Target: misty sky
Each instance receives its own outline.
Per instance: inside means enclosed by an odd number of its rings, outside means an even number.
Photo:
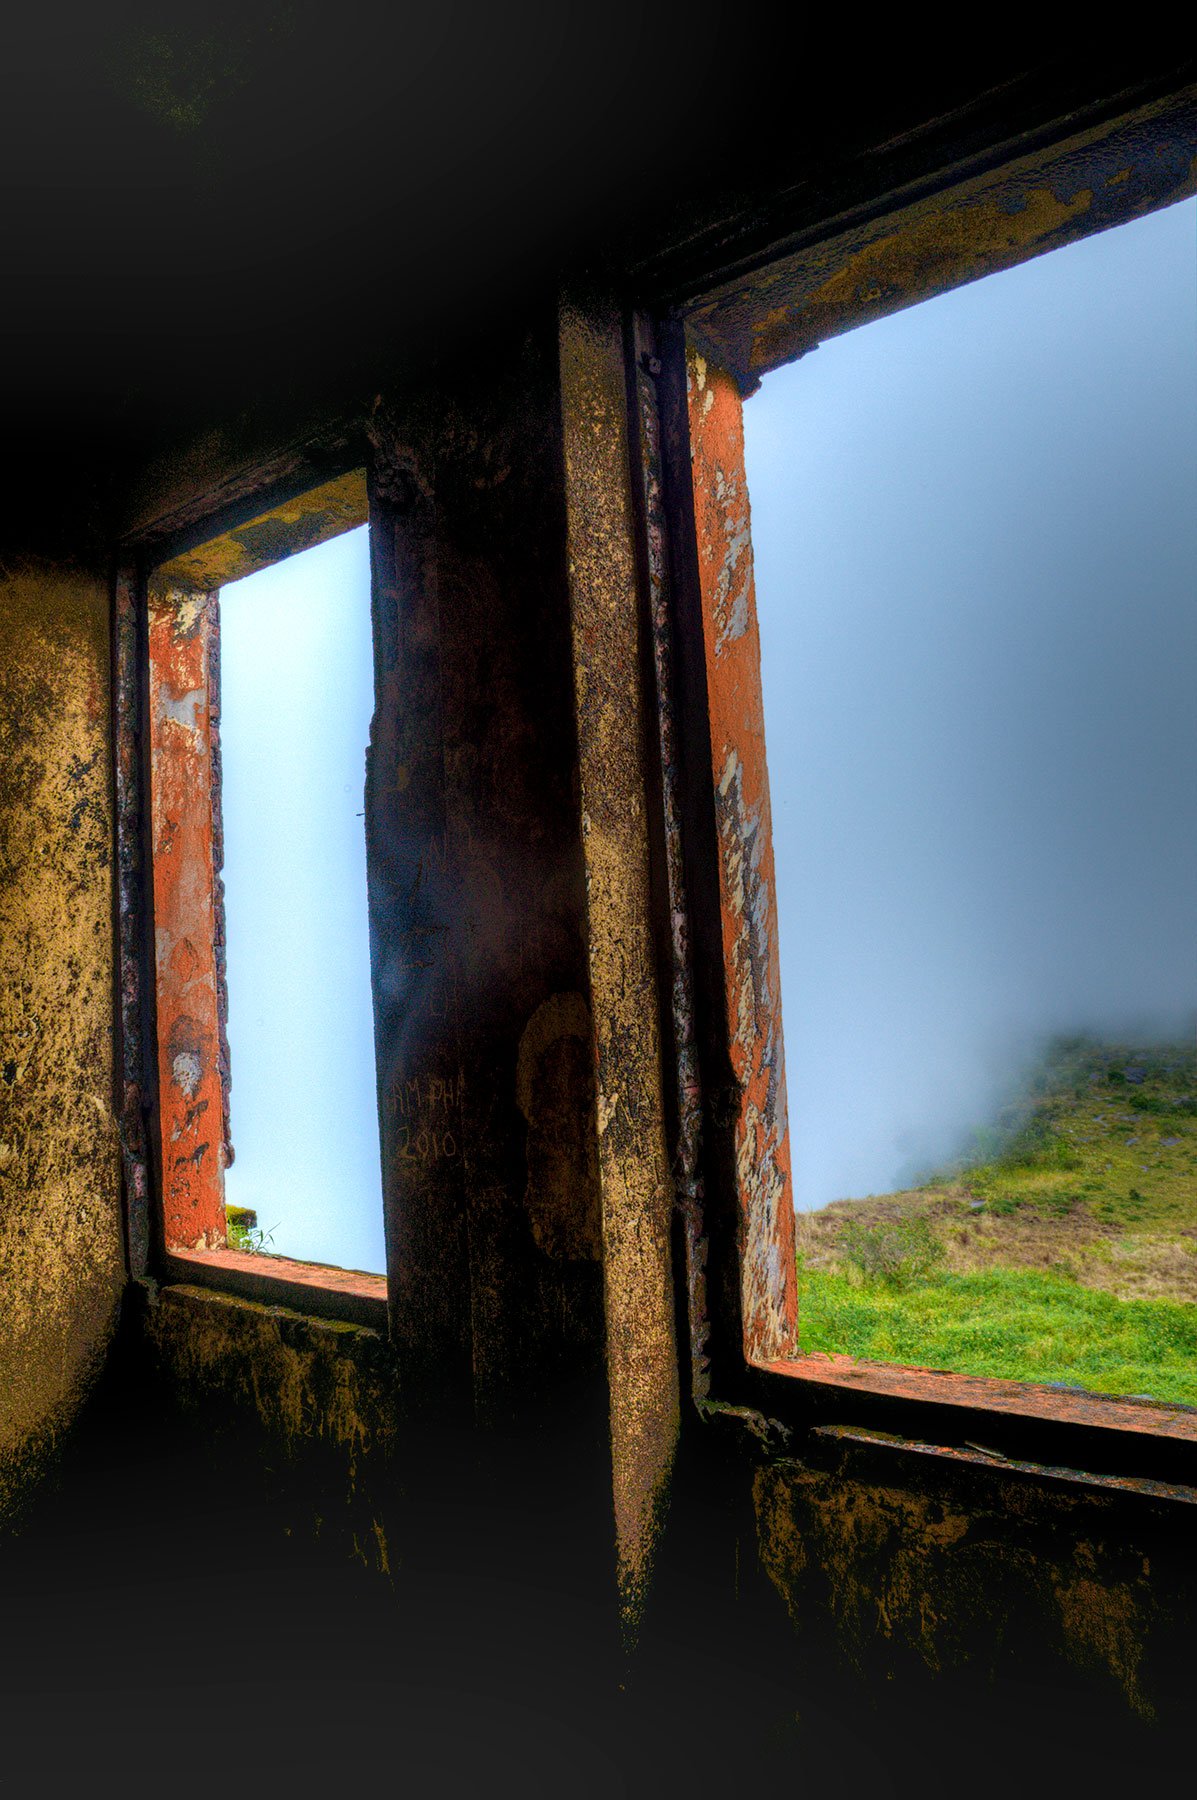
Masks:
[[[232,1131],[236,1159],[226,1176],[226,1201],[255,1209],[274,1253],[380,1272],[385,1268],[369,961],[364,825],[365,752],[373,703],[368,537],[365,526],[225,588],[221,597],[223,791]]]
[[[804,1207],[890,1189],[947,1154],[991,1112],[1016,1058],[1036,1034],[1081,1028],[1192,1039],[1197,1000],[1197,205],[1191,200],[847,334],[767,378],[745,412],[779,901],[784,1025],[797,1203]]]

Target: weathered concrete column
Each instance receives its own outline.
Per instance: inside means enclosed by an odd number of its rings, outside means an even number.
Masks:
[[[369,756],[367,832],[379,1093],[394,1338],[401,1353],[408,1404],[441,1413],[451,1392],[487,1419],[540,1418],[546,1430],[601,1416],[604,1325],[592,1035],[572,679],[556,321],[546,304],[525,332],[463,366],[447,358],[419,410],[381,405],[375,415],[371,502],[377,702]]]
[[[378,697],[370,755],[367,810],[380,1104],[390,1241],[392,1324],[411,1405],[424,1389],[435,1413],[453,1388],[487,1419],[535,1421],[540,1444],[586,1441],[587,1477],[554,1463],[551,1481],[592,1495],[597,1456],[614,1480],[614,1528],[624,1603],[633,1608],[650,1553],[679,1425],[670,1256],[672,1193],[666,1148],[650,896],[641,635],[620,321],[546,303],[502,352],[442,368],[436,396],[416,413],[379,405],[371,493]]]
[[[638,588],[626,365],[621,317],[614,305],[565,306],[561,326],[562,410],[568,519],[569,586],[579,753],[582,849],[586,876],[586,926],[597,1079],[597,1121],[615,1509],[621,1589],[626,1610],[633,1618],[642,1600],[680,1426],[670,1243],[674,1194],[666,1142],[651,901],[646,746],[655,740],[644,683],[644,610]]]

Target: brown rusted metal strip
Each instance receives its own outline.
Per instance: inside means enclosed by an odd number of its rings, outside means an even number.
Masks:
[[[1148,1477],[1093,1471],[1011,1457],[974,1443],[945,1445],[862,1427],[827,1425],[814,1427],[811,1436],[830,1445],[852,1445],[884,1452],[897,1452],[1006,1473],[1029,1476],[1048,1482],[1090,1488],[1112,1489],[1148,1498],[1197,1505],[1197,1487]]]
[[[114,714],[114,776],[117,873],[115,887],[117,969],[116,1037],[117,1041],[115,1108],[119,1126],[124,1190],[125,1244],[128,1272],[134,1279],[145,1275],[150,1259],[152,1178],[147,1137],[148,1071],[153,1065],[146,988],[146,955],[148,946],[145,811],[146,804],[142,632],[140,586],[135,570],[127,566],[117,570],[114,578],[112,633]]]
[[[675,617],[668,525],[663,493],[661,425],[656,383],[661,370],[651,321],[640,313],[632,325],[634,407],[642,510],[640,520],[654,683],[666,897],[669,921],[669,985],[675,1091],[674,1194],[683,1234],[691,1399],[704,1402],[710,1391],[709,1327],[706,1288],[707,1241],[705,1232],[702,1154],[702,1092],[697,1041],[691,940],[681,816],[681,773],[676,712],[674,637]]]

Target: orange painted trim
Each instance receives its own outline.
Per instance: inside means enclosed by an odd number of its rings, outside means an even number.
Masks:
[[[225,1243],[223,1117],[216,936],[211,705],[211,659],[217,622],[216,595],[169,594],[150,601],[149,629],[152,834],[160,1126],[165,1243],[169,1249],[216,1249]]]
[[[774,1357],[794,1352],[797,1338],[797,1285],[790,1152],[786,1099],[775,879],[748,497],[744,460],[742,401],[734,379],[691,350],[687,364],[693,490],[707,677],[730,1061],[738,1090],[734,1128],[737,1189],[741,1221],[741,1294],[745,1347],[749,1357]]]
[[[763,1373],[899,1398],[1149,1436],[1197,1442],[1197,1408],[1097,1394],[1083,1390],[860,1360],[841,1354],[813,1353],[793,1358],[755,1361],[753,1365]]]

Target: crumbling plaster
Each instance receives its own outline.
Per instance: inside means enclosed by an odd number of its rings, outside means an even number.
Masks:
[[[6,575],[0,607],[0,1104],[0,1517],[77,1412],[103,1359],[115,1321],[123,1277],[117,1133],[112,1104],[112,1010],[113,954],[110,769],[108,743],[108,589],[103,578],[66,569],[29,567]]]

